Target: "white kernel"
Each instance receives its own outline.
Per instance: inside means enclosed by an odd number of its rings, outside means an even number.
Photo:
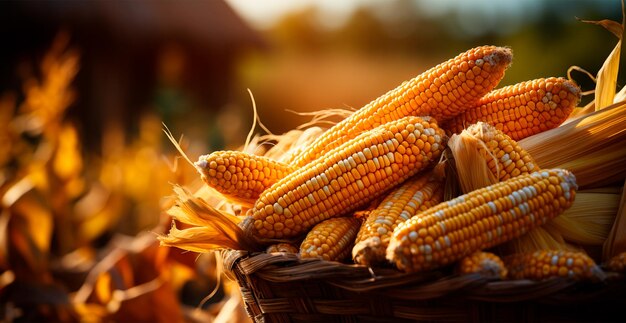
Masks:
[[[418,237],[418,233],[415,231],[411,231],[408,236],[410,240],[414,242],[416,241]]]
[[[547,171],[543,171],[542,173],[541,171],[541,175],[543,178],[547,178],[549,177],[549,173]]]
[[[514,197],[517,203],[515,204],[519,203],[522,203],[523,200],[522,197],[518,191],[514,191],[513,193],[512,191],[512,194]]]
[[[406,221],[407,220],[411,218],[411,214],[408,211],[404,210],[406,211],[402,211],[399,216],[404,220]]]
[[[350,168],[348,169],[350,169],[357,166],[357,164],[353,157],[351,156],[347,158],[348,164],[349,162]]]
[[[341,160],[337,162],[337,164],[342,172],[346,172],[346,164],[344,160]]]
[[[484,62],[483,59],[477,59],[475,62],[476,66],[480,66],[479,67],[483,65]]]
[[[531,221],[531,223],[534,223],[535,222],[535,218],[534,214],[531,213],[529,216]]]
[[[504,222],[505,222],[503,217],[502,214],[498,214],[498,217],[500,224],[504,224]]]
[[[510,159],[510,158],[509,154],[504,154],[501,158],[501,160],[502,162],[507,161],[511,160]]]
[[[451,242],[448,236],[444,236],[444,241],[447,247],[450,247],[451,246]]]
[[[445,212],[443,210],[439,210],[434,214],[437,218],[442,219],[443,219],[445,215]]]
[[[551,264],[552,266],[556,266],[558,263],[559,257],[558,255],[554,255],[551,259]]]
[[[375,223],[381,224],[389,226],[392,226],[392,222],[384,217],[381,216],[381,217],[376,218]]]
[[[282,206],[278,203],[274,203],[274,205],[273,205],[275,213],[280,214],[282,214],[284,210]]]
[[[439,222],[441,228],[443,233],[445,234],[446,232],[446,226],[444,222]]]
[[[517,201],[513,195],[514,194],[510,194],[509,196],[508,194],[508,197],[510,200],[512,204],[512,205],[516,205],[517,203]]]
[[[367,159],[365,155],[362,151],[359,151],[357,154],[358,158],[360,159],[361,163],[363,163],[367,162]]]
[[[331,194],[329,187],[330,186],[325,185],[322,189],[327,196],[330,196]]]
[[[204,168],[206,168],[208,164],[206,160],[202,159],[194,163],[194,165],[198,168],[206,169]]]
[[[440,245],[439,241],[435,241],[434,244],[436,250],[441,250],[441,243]]]
[[[312,194],[308,194],[307,196],[308,200],[312,203],[310,204],[316,204],[316,202],[314,196]]]
[[[417,207],[417,206],[414,201],[410,201],[406,204],[409,208],[410,207],[414,209],[418,208]]]
[[[496,213],[497,212],[497,208],[495,204],[491,201],[490,200],[487,204],[490,208],[492,212],[492,213]]]
[[[440,150],[439,149],[439,144],[436,142],[431,145],[431,150],[436,151]]]
[[[425,244],[427,245],[424,245],[424,253],[428,255],[431,254],[432,254],[432,248],[429,244]]]
[[[380,235],[386,235],[388,231],[385,227],[381,226],[379,228],[378,226],[377,233]]]
[[[566,266],[569,267],[571,267],[573,265],[573,261],[574,262],[572,258],[567,258],[566,262]]]

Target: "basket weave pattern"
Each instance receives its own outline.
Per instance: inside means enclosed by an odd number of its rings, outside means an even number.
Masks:
[[[479,322],[572,321],[614,321],[626,318],[622,308],[626,303],[626,283],[622,276],[613,273],[609,283],[576,282],[558,278],[541,281],[519,280],[501,281],[474,274],[461,276],[438,271],[421,274],[404,274],[392,269],[378,269],[374,272],[366,266],[349,265],[312,259],[303,260],[294,254],[249,253],[244,251],[222,251],[225,269],[239,283],[248,314],[257,322],[291,322],[295,321],[318,322],[445,321]]]

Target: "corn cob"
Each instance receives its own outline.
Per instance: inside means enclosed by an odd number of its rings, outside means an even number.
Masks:
[[[284,164],[262,156],[253,155],[238,151],[217,151],[207,155],[200,156],[195,165],[205,183],[216,190],[227,198],[245,206],[251,207],[263,191],[293,171],[291,166]]]
[[[351,249],[354,244],[354,240],[361,224],[361,220],[351,217],[340,217],[326,220],[314,226],[304,239],[300,247],[300,258],[320,258],[330,261],[340,261],[346,258],[349,254]]]
[[[543,250],[535,252],[515,254],[505,257],[504,261],[508,268],[511,279],[524,279],[541,280],[556,277],[562,277],[577,280],[599,279],[600,280],[604,279],[605,275],[602,271],[589,256],[582,252],[574,251],[564,251]]]
[[[268,246],[266,250],[266,253],[291,253],[295,254],[299,252],[298,248],[288,243],[279,243]]]
[[[464,274],[478,273],[490,277],[496,277],[500,279],[505,279],[507,275],[507,270],[502,260],[495,254],[488,252],[478,251],[462,259],[459,263],[458,269],[459,273]]]
[[[626,272],[626,252],[623,252],[618,254],[610,259],[606,266],[608,270],[616,272],[620,272],[622,273]]]
[[[348,214],[370,202],[426,167],[434,160],[439,157],[444,148],[445,136],[433,118],[407,117],[383,125],[365,133],[326,154],[324,158],[299,169],[284,178],[262,193],[247,217],[241,224],[242,229],[258,239],[288,239],[302,234],[318,223],[329,218]]]
[[[352,256],[355,262],[364,265],[371,265],[385,261],[385,252],[394,229],[401,223],[418,213],[440,203],[443,199],[443,180],[433,179],[430,172],[423,175],[419,175],[409,180],[388,194],[378,207],[371,212],[359,231],[352,252]]]
[[[506,134],[487,123],[480,122],[471,126],[466,129],[467,133],[486,144],[479,146],[479,154],[486,162],[491,172],[498,181],[504,181],[517,176],[531,173],[540,169],[532,157],[524,150],[512,139]]]
[[[581,91],[577,85],[563,78],[548,78],[524,82],[492,91],[476,102],[475,106],[442,124],[443,128],[453,133],[459,133],[466,127],[479,121],[483,121],[495,126],[516,141],[547,130],[557,127],[566,120],[581,98]]]
[[[381,96],[365,106],[327,131],[307,149],[302,152],[295,158],[293,165],[300,167],[318,158],[328,151],[355,137],[364,131],[372,129],[382,124],[408,116],[424,116],[428,115],[440,122],[462,112],[468,107],[473,106],[476,100],[494,88],[502,78],[505,70],[510,64],[512,57],[510,49],[492,46],[484,46],[472,49],[427,71]]]
[[[439,204],[401,224],[395,230],[387,250],[387,259],[396,264],[399,269],[409,272],[428,270],[452,263],[478,250],[486,249],[519,236],[533,228],[560,214],[572,204],[577,188],[574,175],[565,170],[556,169],[542,171],[516,177],[469,193]]]

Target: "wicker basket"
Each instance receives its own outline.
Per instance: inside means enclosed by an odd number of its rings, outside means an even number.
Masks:
[[[431,272],[424,274],[404,274],[392,269],[379,269],[375,271],[365,266],[343,264],[319,260],[301,260],[296,254],[268,253],[251,253],[243,251],[222,251],[226,271],[239,283],[249,316],[258,322],[291,322],[295,321],[318,322],[444,321],[487,322],[548,321],[552,322],[591,321],[626,321],[626,315],[622,306],[626,306],[626,281],[622,275],[610,273],[608,282],[576,282],[564,279],[552,279],[539,282],[526,280],[506,281],[493,280],[479,275],[457,275],[441,271]]]

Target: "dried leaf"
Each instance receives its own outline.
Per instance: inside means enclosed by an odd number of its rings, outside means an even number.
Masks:
[[[614,48],[605,61],[598,73],[595,94],[595,109],[598,110],[609,106],[614,103],[616,91],[617,80],[623,36],[624,25],[626,25],[626,13],[624,13],[624,5],[622,1],[622,17],[623,19],[621,24],[617,22],[610,20],[591,21],[583,20],[583,22],[599,25],[603,27],[614,34],[619,40]]]

